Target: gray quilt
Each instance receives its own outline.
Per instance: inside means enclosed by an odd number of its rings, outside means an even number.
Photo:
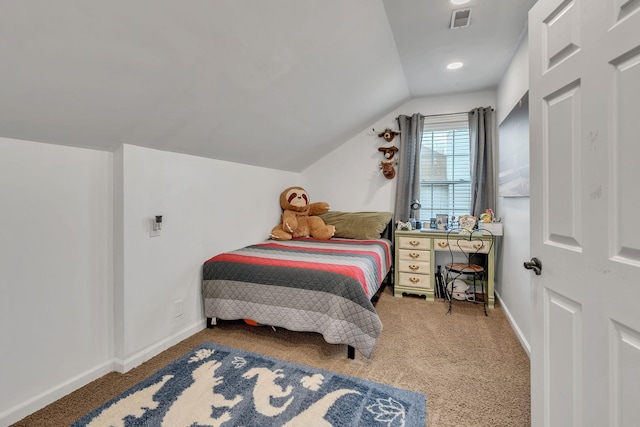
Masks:
[[[328,343],[351,345],[365,356],[370,357],[382,329],[382,324],[371,301],[390,268],[391,260],[390,242],[385,239],[360,240],[334,238],[327,241],[308,239],[297,239],[290,241],[269,241],[218,255],[206,261],[203,267],[203,297],[206,317],[230,320],[235,319],[250,319],[262,324],[275,326],[297,331],[309,331],[321,333]]]

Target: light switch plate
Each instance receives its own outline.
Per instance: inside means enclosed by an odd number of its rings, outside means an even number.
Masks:
[[[154,230],[154,219],[151,219],[149,223],[150,235],[150,237],[156,237],[160,236],[161,230],[162,229]]]

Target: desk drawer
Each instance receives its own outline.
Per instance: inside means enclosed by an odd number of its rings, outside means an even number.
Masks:
[[[469,252],[473,253],[476,252],[486,254],[489,252],[491,244],[489,241],[479,240],[474,239],[470,241],[463,238],[456,242],[456,239],[450,239],[448,242],[447,239],[434,239],[434,249],[437,251],[449,251],[449,245],[451,245],[451,250],[454,252]]]
[[[430,288],[430,275],[426,274],[419,274],[399,272],[399,286],[424,288],[426,289]]]
[[[430,262],[426,261],[405,260],[401,259],[399,262],[398,268],[400,272],[417,273],[426,274],[430,274]]]
[[[417,250],[403,249],[398,250],[400,260],[426,261],[429,262],[430,260],[430,251]]]
[[[431,239],[418,236],[399,236],[398,239],[399,248],[408,249],[415,249],[426,250],[430,249],[430,245]]]

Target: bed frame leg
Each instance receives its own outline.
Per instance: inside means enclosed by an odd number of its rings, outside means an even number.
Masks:
[[[207,317],[206,320],[206,327],[209,329],[213,328],[214,324],[213,318],[209,317]]]
[[[355,357],[355,350],[353,346],[348,345],[348,358],[353,360]]]

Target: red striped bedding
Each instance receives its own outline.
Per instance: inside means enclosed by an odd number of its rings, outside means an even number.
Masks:
[[[203,268],[203,296],[206,317],[216,319],[251,319],[259,323],[282,327],[297,331],[311,331],[321,333],[327,342],[350,345],[369,358],[383,327],[371,301],[389,271],[391,263],[391,242],[385,239],[361,240],[333,238],[326,241],[305,238],[288,241],[268,241],[215,256],[205,262]]]

